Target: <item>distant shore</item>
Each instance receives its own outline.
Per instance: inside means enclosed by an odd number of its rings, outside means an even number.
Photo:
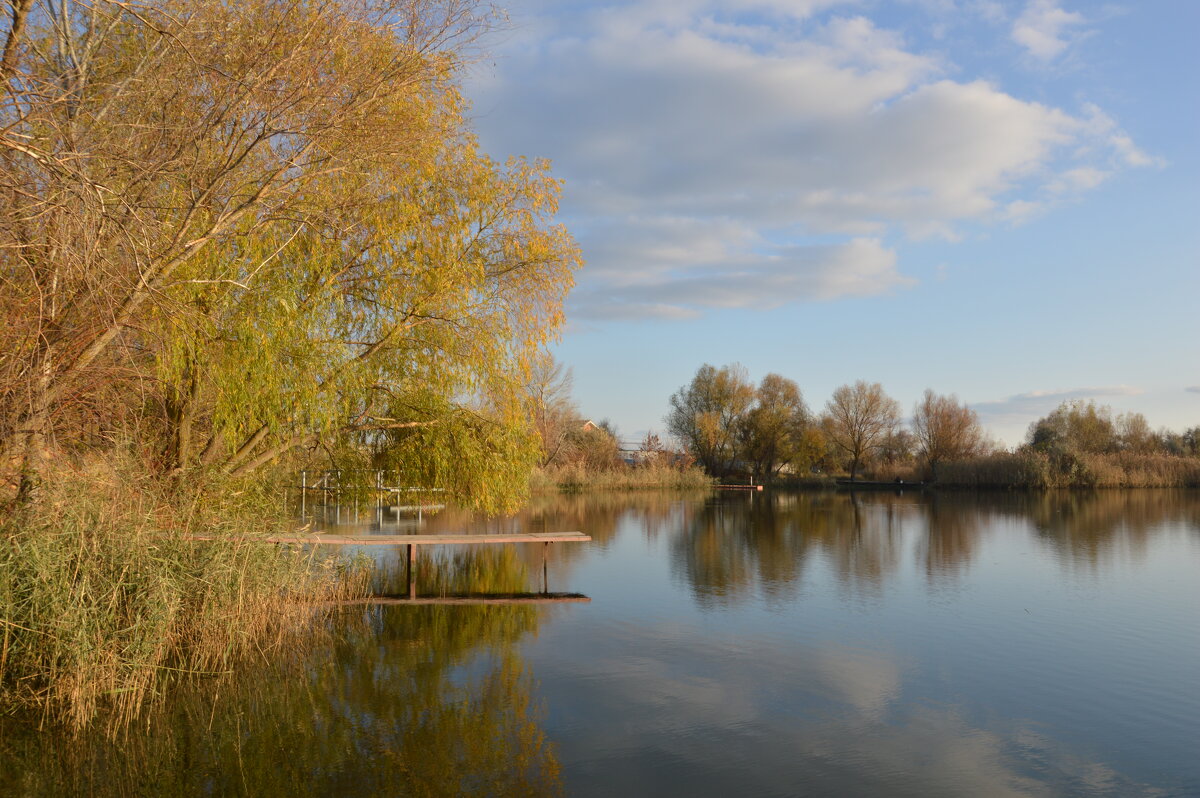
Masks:
[[[644,466],[601,469],[589,469],[582,466],[573,465],[538,469],[530,477],[531,493],[574,492],[586,490],[679,490],[711,488],[718,481],[695,466],[680,468],[669,466]]]

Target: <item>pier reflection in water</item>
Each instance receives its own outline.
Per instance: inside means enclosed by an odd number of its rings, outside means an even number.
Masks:
[[[544,497],[514,518],[484,520],[450,508],[425,523],[426,532],[585,530],[594,542],[550,548],[549,578],[554,588],[591,595],[592,604],[477,607],[357,607],[339,612],[305,651],[267,651],[266,661],[229,676],[183,685],[168,706],[124,741],[57,739],[10,720],[0,736],[0,772],[16,775],[0,788],[13,794],[708,795],[1200,795],[1195,743],[1200,737],[1200,493],[1164,491],[1115,491],[1090,494],[795,493]],[[538,545],[453,551],[421,561],[421,581],[449,592],[521,592],[541,579]],[[402,557],[381,551],[373,554],[401,573]]]

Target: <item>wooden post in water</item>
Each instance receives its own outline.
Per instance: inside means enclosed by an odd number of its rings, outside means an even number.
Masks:
[[[407,547],[408,552],[407,563],[407,580],[408,596],[411,600],[416,598],[415,573],[415,566],[416,546],[410,543]]]
[[[548,553],[549,541],[543,543],[542,558],[543,594],[548,594]]]

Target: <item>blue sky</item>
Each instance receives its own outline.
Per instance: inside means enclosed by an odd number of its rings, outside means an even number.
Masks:
[[[585,416],[611,419],[628,440],[662,427],[668,398],[704,364],[743,363],[755,380],[772,371],[796,380],[813,410],[819,410],[836,387],[859,379],[878,382],[908,409],[926,387],[956,395],[976,409],[995,438],[1017,444],[1029,423],[1069,398],[1092,399],[1176,430],[1200,424],[1200,107],[1197,90],[1200,1],[1164,0],[1113,3],[1064,0],[858,0],[643,0],[639,2],[510,1],[508,29],[493,35],[467,86],[481,143],[494,156],[547,157],[565,183],[560,218],[580,241],[587,264],[568,303],[568,326],[555,354],[574,370],[576,398]]]

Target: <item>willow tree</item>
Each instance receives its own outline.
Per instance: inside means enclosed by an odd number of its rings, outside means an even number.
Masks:
[[[170,470],[205,466],[241,475],[299,445],[359,439],[364,446],[422,431],[419,450],[433,470],[466,478],[498,455],[522,462],[528,443],[517,393],[536,351],[561,323],[561,304],[579,262],[575,245],[563,230],[550,226],[559,187],[542,163],[494,163],[480,153],[465,124],[456,83],[465,51],[489,19],[471,0],[343,0],[339,2],[172,0],[134,4],[88,0],[13,3],[0,65],[7,90],[0,111],[0,310],[6,323],[0,357],[0,462],[36,471],[53,433],[59,444],[107,434],[115,425],[113,409],[150,414]],[[466,436],[461,458],[439,449]]]

